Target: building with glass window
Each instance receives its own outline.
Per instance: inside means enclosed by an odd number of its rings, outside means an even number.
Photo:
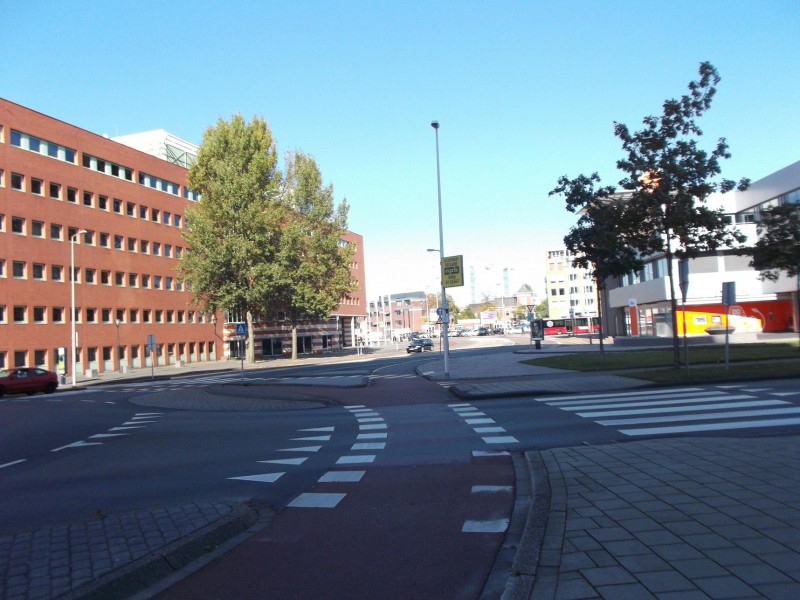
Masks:
[[[212,360],[231,356],[235,326],[225,322],[223,315],[203,315],[192,302],[192,293],[176,278],[176,267],[184,247],[185,209],[199,197],[185,185],[186,165],[196,153],[196,146],[167,134],[162,145],[141,150],[69,124],[0,98],[0,367],[37,366],[71,372],[71,314],[75,312],[76,366],[78,374]],[[302,351],[320,351],[355,344],[356,331],[365,314],[362,237],[350,232],[341,241],[358,245],[352,269],[360,288],[324,322],[305,322],[301,328]],[[257,329],[256,357],[290,354],[290,329],[276,317],[276,323],[260,323]],[[134,142],[148,137],[131,136]]]
[[[674,284],[678,307],[676,318],[679,335],[684,332],[684,315],[687,335],[705,335],[718,332],[729,325],[735,333],[798,331],[797,302],[799,281],[782,274],[777,282],[761,281],[758,272],[749,266],[750,257],[737,255],[733,250],[718,250],[688,261],[689,271],[685,316],[679,287],[678,260],[673,261]],[[672,320],[666,259],[662,254],[648,258],[642,270],[607,282],[608,293],[604,295],[604,330],[612,335],[672,337]],[[800,161],[750,184],[749,190],[716,195],[709,199],[709,207],[720,206],[730,217],[731,223],[747,236],[751,243],[757,239],[757,226],[762,209],[780,204],[800,202]],[[723,283],[733,282],[735,290],[735,303],[729,306],[722,304]]]

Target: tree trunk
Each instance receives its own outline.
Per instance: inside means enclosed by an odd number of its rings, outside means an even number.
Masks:
[[[245,351],[246,353],[246,359],[248,363],[253,364],[255,363],[255,341],[253,323],[253,317],[251,312],[247,310],[246,317],[247,328],[246,347]]]
[[[297,347],[297,324],[293,322],[291,326],[291,343],[292,351],[291,356],[292,360],[296,360],[298,356]]]
[[[599,327],[598,331],[599,341],[599,349],[601,356],[601,362],[605,363],[604,344],[603,316],[602,305],[604,285],[603,286],[597,285],[597,281],[596,283],[598,292],[598,321]],[[591,324],[591,317],[590,320],[590,336],[593,334]]]

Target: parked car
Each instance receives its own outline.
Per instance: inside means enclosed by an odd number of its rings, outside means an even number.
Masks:
[[[423,352],[423,350],[433,351],[434,345],[432,338],[418,338],[411,341],[407,347],[407,353],[416,352]]]
[[[24,367],[0,370],[0,398],[5,394],[18,394],[25,393],[30,395],[37,392],[52,393],[58,388],[58,377],[56,373],[39,368],[30,368]]]
[[[483,336],[490,335],[490,332],[488,328],[484,327],[479,327],[477,335],[479,336]]]

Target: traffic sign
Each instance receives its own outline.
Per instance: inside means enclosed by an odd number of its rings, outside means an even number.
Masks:
[[[463,264],[463,255],[457,255],[459,256],[443,257],[441,260],[441,272],[442,286],[446,288],[453,287],[460,287],[464,285]]]
[[[441,307],[438,307],[436,310],[437,315],[441,317],[443,315],[444,311],[445,310]]]
[[[236,323],[235,335],[238,337],[247,337],[247,323],[243,323],[239,322],[241,323]]]

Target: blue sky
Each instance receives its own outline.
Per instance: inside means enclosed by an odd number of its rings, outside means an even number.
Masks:
[[[758,179],[800,159],[798,114],[800,3],[793,1],[695,1],[459,2],[377,1],[207,2],[1,0],[5,29],[0,41],[0,96],[99,134],[120,135],[161,127],[198,144],[206,127],[237,112],[268,119],[281,154],[296,148],[315,156],[326,180],[351,204],[349,227],[364,236],[368,296],[437,287],[439,256],[425,249],[439,246],[433,118],[442,123],[439,132],[445,255],[465,255],[466,286],[448,290],[459,303],[504,293],[504,268],[512,294],[524,282],[543,292],[545,252],[558,247],[576,218],[564,209],[563,199],[547,196],[560,175],[599,172],[605,184],[617,184],[620,144],[613,134],[614,120],[636,129],[645,115],[659,114],[663,100],[684,94],[701,61],[711,60],[722,76],[715,103],[701,122],[704,147],[711,149],[719,136],[727,137],[733,157],[722,164],[724,177]]]

